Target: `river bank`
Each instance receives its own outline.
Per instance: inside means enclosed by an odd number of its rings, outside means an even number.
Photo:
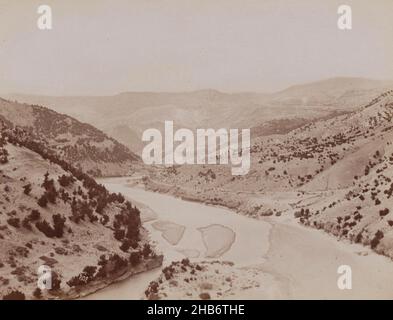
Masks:
[[[247,268],[248,272],[233,272],[245,276],[244,283],[247,283],[247,274],[256,273],[259,284],[250,289],[239,284],[238,289],[222,298],[239,299],[299,299],[303,298],[318,299],[393,299],[391,287],[393,279],[393,263],[385,257],[373,253],[370,249],[344,241],[340,241],[329,235],[314,229],[304,227],[285,215],[275,218],[269,217],[262,220],[254,220],[225,209],[182,200],[171,196],[152,192],[130,186],[132,181],[126,178],[105,180],[106,187],[113,192],[122,192],[125,196],[143,204],[156,214],[156,218],[144,224],[145,228],[149,230],[152,240],[156,242],[158,248],[164,255],[163,267],[174,261],[179,261],[194,252],[190,259],[193,262],[210,260],[206,255],[208,251],[198,228],[216,224],[230,228],[235,234],[235,240],[228,250],[211,261],[232,261],[236,270]],[[156,271],[144,273],[113,285],[88,297],[90,299],[140,299],[149,283],[159,277],[161,273]],[[184,235],[175,246],[162,237],[162,232],[153,228],[152,222],[157,220],[170,221],[184,227]],[[340,290],[337,286],[338,275],[337,270],[340,265],[348,265],[352,268],[353,282],[353,290]],[[170,292],[176,292],[177,296],[184,294],[183,298],[187,298],[186,294],[190,284],[179,282],[176,290],[168,291],[167,298],[171,298]],[[218,283],[212,283],[212,290],[219,289]],[[218,242],[222,241],[221,237],[217,237]],[[194,255],[197,250],[200,255]]]

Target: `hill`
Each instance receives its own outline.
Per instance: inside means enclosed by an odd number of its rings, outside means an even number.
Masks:
[[[393,257],[393,216],[392,212],[393,168],[393,90],[389,90],[354,111],[331,118],[310,122],[285,134],[275,134],[255,139],[251,149],[251,170],[246,176],[232,177],[229,166],[179,166],[159,169],[144,178],[144,183],[151,189],[172,193],[185,198],[229,207],[255,218],[266,216],[295,216],[303,224],[323,229],[337,236],[368,245],[378,252]]]
[[[272,100],[274,103],[286,103],[296,105],[335,105],[342,108],[352,108],[355,106],[364,104],[368,102],[372,96],[376,96],[387,90],[393,86],[393,81],[385,81],[362,78],[346,77],[337,77],[299,85],[295,85],[274,94]]]
[[[150,245],[146,232],[141,225],[139,210],[135,207],[120,194],[111,194],[92,178],[47,150],[44,145],[29,139],[29,133],[19,128],[11,128],[0,121],[0,284],[0,296],[4,299],[43,299],[74,298],[99,289],[115,281],[119,278],[141,272],[161,264],[161,258],[157,257]],[[44,265],[50,268],[52,273],[52,287],[49,291],[37,289],[37,281],[41,275],[39,269]]]
[[[56,112],[47,108],[36,105],[27,105],[0,99],[0,118],[10,127],[16,126],[22,128],[29,133],[33,139],[39,141],[62,159],[72,164],[76,167],[94,176],[104,176],[125,175],[131,171],[134,164],[138,162],[139,158],[124,146],[108,136],[101,131],[88,124],[82,123],[71,117]]]

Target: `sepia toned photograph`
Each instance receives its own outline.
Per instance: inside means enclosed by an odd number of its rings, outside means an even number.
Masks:
[[[242,300],[393,300],[393,0],[189,0],[67,0],[0,0],[0,300],[150,300],[145,316],[171,315],[176,318],[192,313],[180,305],[168,310],[158,304],[161,300],[231,301],[231,310],[242,316]]]

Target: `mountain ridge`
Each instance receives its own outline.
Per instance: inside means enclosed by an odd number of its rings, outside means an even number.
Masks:
[[[132,169],[133,163],[139,162],[139,157],[130,151],[111,137],[89,124],[81,122],[72,117],[58,113],[53,110],[37,105],[21,104],[2,99],[0,101],[0,116],[3,120],[8,121],[9,126],[15,126],[23,128],[29,132],[36,139],[42,142],[60,156],[82,169],[95,176],[100,176],[126,174]]]
[[[272,130],[262,128],[272,120],[309,122],[319,118],[334,116],[335,112],[348,112],[368,102],[375,96],[385,91],[390,82],[353,78],[335,78],[306,84],[307,90],[301,86],[291,87],[279,92],[270,94],[249,92],[233,93],[227,93],[212,89],[200,90],[189,92],[126,92],[112,96],[92,97],[78,97],[10,96],[8,98],[36,104],[45,105],[58,112],[67,114],[83,122],[89,123],[112,136],[131,150],[140,155],[143,147],[141,140],[143,131],[149,128],[161,129],[164,120],[172,120],[177,127],[194,129],[207,127],[214,128],[257,128],[262,126],[261,130],[253,130],[257,134],[263,134]],[[320,90],[324,83],[329,83],[327,90]]]

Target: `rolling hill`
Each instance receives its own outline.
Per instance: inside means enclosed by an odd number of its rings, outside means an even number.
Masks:
[[[187,199],[200,201],[229,207],[255,218],[273,215],[277,217],[293,215],[303,224],[325,230],[339,237],[371,246],[374,250],[393,258],[393,200],[391,196],[393,188],[393,90],[388,90],[354,111],[326,119],[313,121],[284,134],[274,134],[256,138],[251,147],[251,170],[247,175],[235,177],[231,175],[229,166],[179,166],[159,169],[144,178],[144,182],[148,188],[159,191],[169,192]]]
[[[4,299],[45,299],[74,298],[99,289],[115,281],[119,278],[146,270],[161,264],[161,258],[156,255],[150,246],[146,231],[141,227],[140,211],[120,194],[114,194],[109,192],[92,178],[48,150],[45,145],[30,139],[30,133],[19,128],[10,128],[9,124],[0,121],[0,286],[0,296]],[[39,269],[42,265],[52,270],[51,290],[42,290],[37,287],[37,281],[41,275]],[[31,119],[22,112],[21,118]]]
[[[16,102],[0,99],[0,118],[11,127],[14,126],[24,129],[34,139],[45,145],[47,149],[52,151],[61,158],[78,168],[94,176],[105,176],[126,175],[131,171],[134,165],[138,163],[139,158],[123,145],[118,142],[101,131],[88,124],[82,123],[71,117],[56,112],[47,108],[36,105],[21,104]]]

